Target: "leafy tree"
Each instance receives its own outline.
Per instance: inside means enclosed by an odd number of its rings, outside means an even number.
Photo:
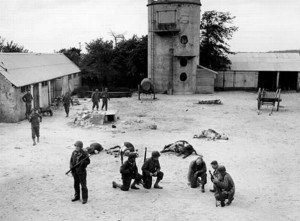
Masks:
[[[200,64],[206,67],[210,68],[214,70],[219,70],[226,69],[231,63],[226,54],[234,54],[230,50],[228,43],[226,41],[231,39],[234,32],[238,30],[238,27],[232,25],[233,21],[236,17],[229,15],[231,14],[227,12],[207,11],[203,14],[200,26],[201,35],[200,48]]]
[[[77,48],[73,47],[68,49],[62,48],[64,49],[59,50],[59,53],[63,53],[65,55],[72,61],[77,65],[79,66],[80,65],[81,57],[81,49],[79,49]]]
[[[4,52],[6,53],[11,52],[28,53],[28,50],[23,48],[25,47],[20,45],[19,45],[16,43],[12,41],[8,42],[3,38],[0,35],[0,52]]]

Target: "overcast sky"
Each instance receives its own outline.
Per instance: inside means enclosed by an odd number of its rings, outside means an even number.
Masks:
[[[121,33],[125,33],[125,37],[130,38],[134,33],[139,36],[147,34],[147,0],[0,0],[0,35],[8,40],[12,40],[17,43],[34,52],[53,52],[63,48],[78,47],[81,41],[83,48],[85,43],[101,37],[106,40],[112,40],[110,32]],[[300,0],[201,0],[202,4],[201,11],[215,10],[225,12],[229,12],[236,17],[234,24],[240,28],[234,35],[234,37],[229,43],[233,51],[262,52],[274,50],[295,49],[300,49]]]

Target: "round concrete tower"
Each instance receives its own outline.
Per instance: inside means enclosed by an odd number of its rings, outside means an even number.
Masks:
[[[200,22],[200,0],[148,0],[148,77],[152,79],[156,92],[171,92],[175,94],[192,94],[196,92],[196,72],[199,61]]]

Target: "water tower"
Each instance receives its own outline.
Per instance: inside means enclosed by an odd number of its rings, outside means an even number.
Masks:
[[[197,65],[199,65],[200,16],[200,0],[148,0],[148,76],[152,81],[157,92],[171,92],[175,94],[191,94],[196,93],[196,79]]]

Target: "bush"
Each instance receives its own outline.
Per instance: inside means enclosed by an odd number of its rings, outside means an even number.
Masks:
[[[79,97],[77,98],[82,98],[90,96],[90,92],[91,94],[89,87],[85,85],[86,86],[82,86],[75,89],[74,90],[71,95],[74,96],[72,95],[76,95]]]

